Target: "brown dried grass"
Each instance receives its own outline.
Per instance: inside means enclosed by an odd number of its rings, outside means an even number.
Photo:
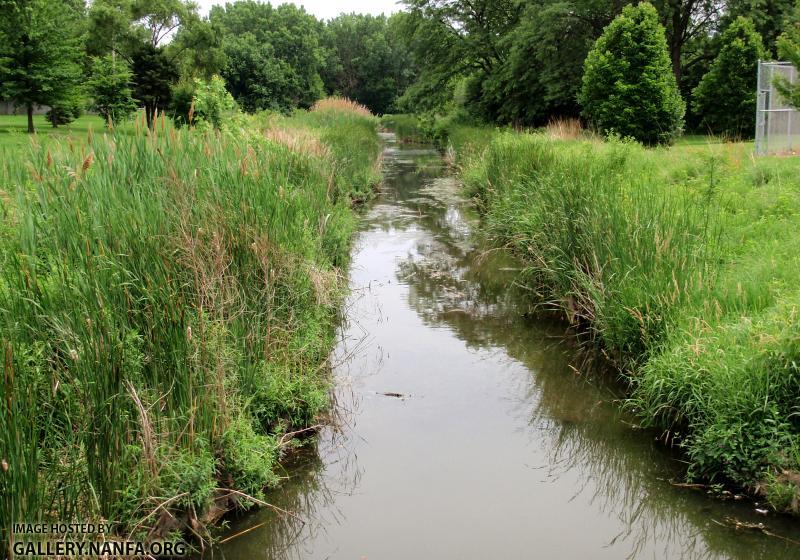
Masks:
[[[349,112],[368,117],[372,117],[373,115],[367,107],[354,101],[340,97],[330,97],[318,101],[312,106],[311,111],[328,111],[332,110]]]

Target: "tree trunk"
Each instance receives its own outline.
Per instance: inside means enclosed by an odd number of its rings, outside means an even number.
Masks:
[[[30,134],[36,133],[35,132],[33,120],[33,104],[29,103],[27,105],[27,121],[28,127],[27,132]]]

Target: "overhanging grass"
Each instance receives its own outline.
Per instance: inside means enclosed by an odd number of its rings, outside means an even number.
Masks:
[[[632,386],[628,406],[638,414],[644,425],[660,429],[686,447],[690,476],[764,490],[771,496],[792,494],[789,472],[800,469],[800,332],[798,325],[800,250],[800,161],[786,158],[753,159],[746,144],[698,143],[650,150],[620,141],[559,141],[543,135],[457,127],[448,134],[469,191],[480,201],[486,229],[501,243],[509,245],[529,263],[526,280],[542,304],[563,310],[569,319],[588,330],[625,373]],[[777,508],[797,507],[785,499]]]
[[[230,487],[256,496],[278,480],[272,468],[281,451],[280,434],[309,425],[326,405],[328,385],[324,365],[332,344],[350,238],[355,223],[350,201],[364,196],[375,179],[379,147],[374,119],[355,113],[302,113],[290,118],[253,117],[225,133],[176,130],[161,119],[152,132],[132,124],[132,134],[99,132],[34,144],[9,154],[0,171],[0,331],[4,361],[0,389],[0,495],[0,526],[6,531],[12,521],[105,519],[118,524],[120,532],[145,532],[158,523],[162,506],[190,522],[208,512],[213,500]]]

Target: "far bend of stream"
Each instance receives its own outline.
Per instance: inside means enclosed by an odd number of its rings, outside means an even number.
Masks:
[[[230,560],[424,560],[691,558],[781,559],[800,558],[800,546],[751,530],[732,529],[725,519],[765,524],[769,531],[800,542],[800,523],[787,517],[758,515],[751,500],[712,500],[702,492],[669,484],[681,475],[680,457],[654,442],[654,434],[634,428],[621,412],[614,383],[583,361],[564,325],[527,317],[531,296],[514,284],[520,265],[501,251],[485,251],[473,233],[478,219],[436,150],[398,144],[393,134],[385,134],[384,181],[380,193],[367,209],[353,249],[350,275],[351,293],[334,358],[340,427],[324,429],[315,448],[306,449],[285,466],[286,480],[266,497],[271,503],[294,513],[298,519],[263,508],[232,521],[227,541],[213,550],[214,557]]]

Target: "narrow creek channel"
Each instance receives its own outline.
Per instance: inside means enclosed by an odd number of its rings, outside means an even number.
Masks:
[[[680,474],[681,462],[653,441],[653,435],[633,428],[620,413],[614,385],[600,373],[588,373],[563,326],[526,317],[530,296],[512,286],[519,265],[501,251],[483,251],[473,235],[477,218],[436,150],[399,145],[392,134],[385,134],[385,178],[382,190],[367,210],[353,249],[350,277],[352,291],[335,355],[341,426],[322,431],[316,448],[303,450],[285,468],[286,481],[268,496],[270,502],[297,515],[297,519],[263,508],[232,522],[227,541],[213,550],[214,557],[232,560],[336,559],[363,560],[557,558],[561,559],[682,558],[799,558],[800,548],[782,539],[724,526],[726,518],[767,525],[771,531],[799,541],[798,522],[781,516],[759,516],[752,501],[712,500],[699,491],[672,486],[667,480]]]

